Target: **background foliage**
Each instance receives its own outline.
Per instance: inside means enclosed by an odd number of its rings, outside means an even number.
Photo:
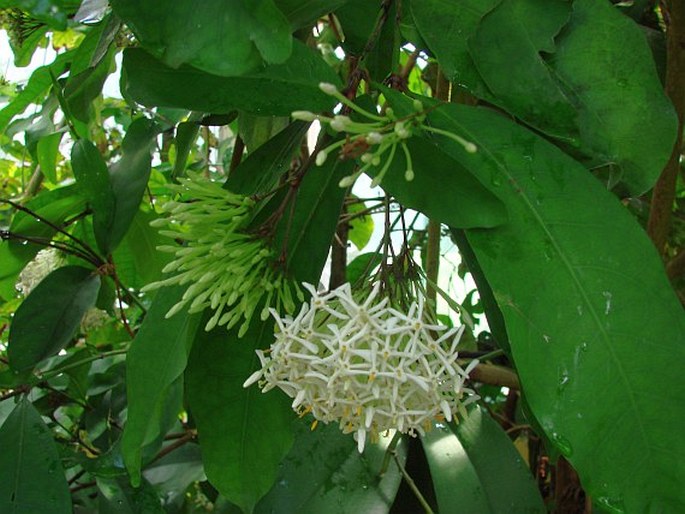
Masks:
[[[52,48],[54,59],[36,67],[26,83],[1,82],[0,151],[0,345],[0,511],[17,513],[376,512],[506,513],[540,512],[685,513],[685,441],[679,432],[685,418],[680,363],[685,360],[685,219],[680,155],[685,97],[685,9],[680,2],[577,0],[290,0],[175,2],[128,0],[0,0],[2,19],[18,68]],[[297,419],[285,394],[241,387],[258,365],[254,350],[270,345],[274,322],[253,322],[243,339],[221,327],[205,333],[203,314],[164,316],[184,292],[178,286],[144,294],[139,290],[160,278],[168,258],[155,247],[168,243],[150,223],[159,217],[157,206],[171,195],[168,185],[189,172],[199,172],[244,196],[265,193],[292,171],[300,173],[291,214],[275,227],[274,244],[288,246],[287,271],[295,280],[319,283],[325,266],[332,286],[368,275],[384,256],[373,241],[375,213],[389,212],[381,230],[391,230],[390,213],[407,207],[422,214],[407,226],[405,242],[433,278],[450,263],[439,251],[456,243],[462,258],[459,274],[472,276],[479,288],[462,303],[460,321],[440,312],[446,324],[485,317],[486,330],[470,326],[462,344],[464,358],[482,358],[471,379],[482,400],[460,424],[441,424],[420,440],[383,437],[359,456],[354,441],[331,425],[309,430],[310,419]],[[400,152],[381,184],[387,197],[362,198],[337,184],[357,166],[354,158],[329,158],[323,167],[313,167],[307,124],[289,119],[291,111],[333,112],[337,101],[320,90],[319,82],[331,83],[364,105],[412,113],[414,98],[427,107],[426,123],[477,144],[476,154],[439,133],[425,132],[409,140],[416,180],[403,180],[408,163]],[[120,99],[105,93],[113,80],[120,82]],[[264,219],[278,207],[276,200],[265,207]]]

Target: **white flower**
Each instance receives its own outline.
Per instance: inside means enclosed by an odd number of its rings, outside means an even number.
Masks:
[[[262,367],[247,379],[244,387],[258,382],[264,393],[278,386],[293,399],[292,408],[302,415],[310,411],[317,421],[338,423],[344,433],[354,433],[361,453],[369,435],[373,439],[386,430],[395,429],[412,435],[421,434],[430,429],[433,420],[450,420],[468,404],[478,399],[474,392],[463,385],[476,361],[464,370],[457,362],[456,347],[464,327],[450,329],[427,322],[423,299],[419,297],[404,314],[391,307],[387,298],[380,298],[380,285],[376,284],[369,295],[361,302],[354,298],[349,283],[321,295],[311,285],[305,284],[312,297],[308,304],[304,304],[296,317],[281,317],[272,310],[277,326],[274,342],[268,351],[257,351]]]

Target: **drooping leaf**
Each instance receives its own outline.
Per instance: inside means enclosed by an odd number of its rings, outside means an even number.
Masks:
[[[257,387],[243,388],[242,384],[256,368],[258,360],[254,350],[265,345],[273,336],[273,322],[253,323],[242,339],[238,339],[235,330],[228,333],[222,326],[210,332],[199,331],[185,373],[187,401],[197,426],[205,471],[210,482],[223,495],[247,512],[251,511],[256,503],[271,487],[276,477],[278,464],[288,451],[293,441],[292,426],[293,415],[287,397],[279,393],[263,394]]]
[[[564,89],[549,72],[549,67],[540,53],[554,54],[555,49],[554,38],[568,21],[571,10],[571,4],[563,0],[504,0],[484,17],[469,42],[475,66],[491,91],[510,112],[525,119],[534,118],[536,127],[555,137],[569,138],[576,142],[576,110]],[[544,10],[544,16],[537,15]]]
[[[459,146],[445,140],[443,149],[502,193],[510,216],[509,222],[493,229],[467,230],[467,237],[503,313],[514,359],[531,410],[554,445],[574,465],[587,492],[604,506],[632,512],[684,510],[685,504],[682,487],[685,471],[679,461],[685,453],[685,442],[670,429],[685,419],[685,410],[681,401],[685,387],[672,363],[685,357],[685,315],[664,274],[662,263],[643,231],[623,206],[579,164],[532,133],[487,110],[451,105],[435,110],[429,117],[434,124],[474,141],[480,149],[477,154],[465,154]],[[649,351],[649,369],[660,369],[658,375],[645,374],[644,365],[637,355]]]
[[[480,21],[486,13],[496,6],[501,0],[413,0],[410,5],[414,21],[422,37],[438,60],[442,71],[449,80],[468,89],[480,98],[492,96],[482,80],[469,54],[467,44],[468,40],[474,33]]]
[[[71,158],[72,169],[82,194],[86,198],[93,213],[93,228],[96,241],[99,249],[106,254],[108,249],[110,233],[115,213],[116,202],[107,166],[97,147],[90,140],[80,139],[73,144]]]
[[[401,482],[401,476],[394,461],[390,460],[387,471],[383,476],[379,476],[390,437],[381,437],[378,444],[367,444],[362,455],[358,453],[356,444],[351,435],[342,433],[335,424],[319,426],[313,431],[305,424],[299,423],[297,434],[292,450],[284,460],[275,485],[256,506],[255,513],[260,514],[275,512],[296,512],[300,514],[326,514],[354,512],[375,513],[385,513],[389,511]],[[401,442],[396,449],[402,463],[406,458],[406,444]]]
[[[268,66],[262,70],[239,77],[222,77],[209,74],[187,66],[174,69],[168,67],[141,49],[127,49],[124,53],[123,66],[125,73],[122,89],[136,101],[144,105],[174,107],[213,113],[226,113],[239,109],[259,115],[287,116],[294,110],[324,111],[331,108],[336,102],[320,91],[318,86],[321,81],[339,84],[339,79],[317,52],[300,43],[296,43],[290,58],[282,64]]]
[[[116,14],[126,22],[143,45],[174,69],[185,63],[209,73],[225,76],[236,76],[255,71],[264,63],[281,64],[290,56],[292,45],[289,22],[281,11],[274,5],[273,0],[232,0],[228,3],[223,0],[205,0],[200,10],[193,0],[178,0],[170,4],[162,4],[155,0],[113,0],[111,4]]]
[[[199,315],[190,316],[184,311],[165,320],[165,316],[171,307],[180,300],[185,288],[174,288],[161,290],[157,295],[127,354],[127,379],[128,415],[122,438],[121,452],[135,488],[140,485],[142,448],[160,436],[160,419],[169,387],[183,373],[199,321]]]
[[[44,248],[56,232],[54,228],[23,212],[17,212],[13,218],[10,228],[11,238],[7,241],[3,241],[0,245],[0,295],[6,299],[10,299],[16,294],[15,285],[19,274],[26,264],[34,258],[40,249]],[[45,190],[24,205],[55,226],[59,227],[68,217],[78,214],[85,205],[84,199],[78,195],[75,186],[67,186],[50,191]]]
[[[100,286],[100,277],[90,269],[77,266],[65,266],[54,271],[37,285],[16,311],[10,328],[8,352],[10,366],[17,371],[30,369],[47,357],[52,356],[65,347],[72,337],[86,311],[95,304]]]
[[[458,425],[436,427],[421,438],[430,468],[440,512],[450,512],[456,514],[480,513],[484,514],[535,513],[543,514],[547,512],[529,469],[507,436],[488,414],[475,407]]]
[[[577,147],[586,156],[592,158],[591,165],[610,165],[619,167],[621,179],[631,194],[640,195],[652,187],[669,157],[675,137],[677,121],[674,110],[662,90],[650,49],[641,29],[608,2],[583,0],[573,2],[570,21],[564,26],[569,4],[563,1],[545,2],[538,0],[505,0],[484,18],[469,46],[478,70],[502,107],[543,132]],[[536,15],[543,8],[546,16]],[[560,32],[554,43],[551,37]],[[647,145],[650,152],[642,151]]]
[[[105,251],[108,253],[115,249],[124,237],[137,213],[147,185],[151,170],[151,153],[159,128],[155,123],[146,118],[139,118],[131,123],[122,144],[122,158],[110,167],[110,179],[115,201],[115,209]]]
[[[16,406],[0,429],[0,446],[4,449],[0,454],[0,511],[9,514],[35,514],[41,512],[56,514],[70,514],[72,510],[70,493],[57,450],[51,432],[29,400],[24,397]]]
[[[69,51],[58,55],[53,63],[37,68],[32,74],[27,84],[17,96],[6,106],[0,112],[0,132],[4,132],[11,120],[17,115],[21,113],[31,104],[40,100],[43,96],[53,84],[52,73],[56,77],[62,74],[66,69],[73,57],[73,51]]]
[[[63,133],[61,132],[56,132],[43,137],[38,141],[36,149],[36,156],[41,169],[47,180],[54,184],[58,183],[57,182],[56,161],[59,154],[59,148]]]

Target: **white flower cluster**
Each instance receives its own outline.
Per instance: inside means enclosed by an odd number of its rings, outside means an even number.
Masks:
[[[412,303],[406,314],[391,307],[387,298],[378,300],[380,287],[377,283],[367,298],[359,304],[353,297],[349,283],[325,294],[318,294],[312,285],[304,284],[312,295],[310,303],[304,304],[296,317],[281,317],[272,311],[277,323],[276,340],[267,351],[257,351],[262,367],[245,381],[244,388],[258,382],[264,393],[277,386],[294,399],[292,407],[302,415],[310,411],[317,421],[338,423],[344,433],[355,433],[359,451],[363,450],[368,433],[373,439],[381,432],[392,429],[415,436],[430,429],[434,420],[451,420],[456,413],[464,413],[464,407],[479,397],[463,385],[477,361],[472,361],[464,370],[457,362],[456,346],[464,330],[426,323],[423,297]]]
[[[53,271],[62,266],[66,261],[60,252],[54,248],[45,248],[37,253],[34,259],[27,264],[20,274],[16,287],[24,296],[28,296],[31,291],[48,275]]]
[[[238,335],[242,337],[248,328],[256,308],[262,304],[261,319],[268,319],[270,305],[291,312],[295,309],[294,294],[301,298],[301,292],[296,284],[284,278],[283,274],[275,268],[272,253],[263,240],[245,232],[254,206],[254,200],[230,192],[218,184],[194,175],[188,179],[179,179],[180,185],[168,187],[186,197],[186,201],[169,201],[161,207],[169,216],[151,222],[155,226],[167,227],[159,233],[184,244],[160,246],[158,250],[174,254],[174,260],[163,269],[163,273],[173,273],[172,277],[144,286],[143,292],[170,285],[189,285],[182,298],[167,314],[167,319],[189,304],[189,313],[201,312],[208,307],[215,311],[205,327],[207,331],[225,324],[228,330],[243,319]]]

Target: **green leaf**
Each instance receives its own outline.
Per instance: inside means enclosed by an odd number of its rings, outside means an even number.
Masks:
[[[42,360],[59,352],[72,338],[85,312],[95,304],[100,286],[100,278],[93,270],[77,266],[65,266],[52,272],[37,285],[16,311],[10,327],[8,353],[10,365],[14,370],[21,371],[32,368]]]
[[[480,21],[486,13],[496,6],[502,0],[412,0],[411,5],[411,11],[415,23],[422,37],[438,60],[442,71],[449,80],[460,86],[465,87],[477,96],[488,99],[492,96],[485,85],[478,72],[468,51],[467,44],[468,40],[474,33]]]
[[[0,3],[0,8],[19,8],[28,13],[30,17],[40,21],[58,30],[66,30],[68,15],[73,14],[79,7],[81,0],[2,0]]]
[[[39,139],[36,149],[36,156],[42,172],[45,176],[47,180],[54,184],[57,184],[56,160],[59,154],[59,146],[64,132],[57,132],[45,136]]]
[[[38,252],[55,235],[55,229],[22,212],[17,212],[14,217],[10,226],[11,240],[0,243],[0,294],[6,299],[10,299],[16,295],[15,285],[19,274],[26,264],[34,258]],[[70,216],[78,214],[85,205],[84,199],[76,194],[76,189],[72,185],[49,191],[43,191],[33,199],[24,205],[54,225],[59,226]],[[36,243],[23,243],[28,238]]]
[[[416,177],[410,182],[405,179],[404,174],[408,166],[403,152],[398,148],[392,164],[382,182],[382,187],[406,206],[421,211],[432,219],[460,228],[491,227],[504,223],[507,219],[507,213],[503,203],[462,165],[443,152],[439,143],[422,136],[414,136],[406,142],[412,158],[412,166]]]
[[[70,493],[62,468],[60,460],[51,432],[31,403],[24,397],[17,405],[0,429],[0,446],[3,450],[0,454],[0,511],[9,514],[34,514],[39,513],[62,514],[70,514],[72,510]]]
[[[385,474],[378,479],[390,437],[381,437],[379,443],[366,445],[364,453],[360,455],[351,434],[343,434],[335,424],[318,426],[313,432],[305,423],[299,423],[297,435],[292,450],[284,460],[276,483],[269,493],[260,501],[255,510],[255,514],[265,514],[275,512],[289,512],[301,514],[384,513],[389,512],[401,481],[401,475],[392,459]],[[397,451],[402,463],[406,458],[406,444],[400,442]]]
[[[294,416],[287,398],[280,393],[262,394],[257,387],[243,388],[242,384],[258,365],[255,349],[264,345],[272,338],[273,322],[253,323],[242,339],[237,339],[237,331],[226,332],[224,327],[209,332],[199,331],[186,370],[186,392],[190,410],[196,422],[206,474],[212,485],[223,495],[247,512],[251,512],[255,504],[271,487],[276,477],[279,463],[291,446],[293,439],[291,422]]]
[[[95,67],[90,67],[83,71],[77,74],[70,74],[69,78],[65,86],[63,94],[67,105],[69,114],[78,120],[87,124],[92,116],[93,104],[94,100],[101,94],[104,83],[108,76],[113,70],[114,57],[116,53],[116,49],[113,46],[98,63]]]
[[[248,152],[252,152],[290,124],[288,117],[260,116],[256,116],[245,112],[240,115],[238,121],[239,133],[244,142]]]
[[[93,228],[96,241],[99,249],[106,254],[109,246],[109,239],[114,217],[116,203],[108,170],[105,162],[96,146],[90,140],[80,139],[73,144],[71,158],[72,169],[82,194],[86,198],[93,213]]]
[[[290,23],[292,29],[294,30],[308,25],[326,14],[334,11],[350,0],[274,0],[276,7],[283,13]]]
[[[11,120],[17,115],[22,113],[27,107],[33,103],[38,102],[53,84],[51,73],[56,77],[60,76],[67,68],[73,57],[73,52],[66,52],[61,54],[57,55],[54,62],[49,65],[38,67],[32,74],[27,84],[15,98],[6,106],[0,112],[0,132],[4,132]]]
[[[122,89],[136,101],[144,105],[184,108],[191,110],[215,113],[226,113],[239,109],[258,115],[288,116],[294,110],[324,111],[333,107],[336,101],[321,91],[317,85],[321,82],[330,82],[339,85],[339,79],[317,52],[300,43],[296,43],[290,58],[283,64],[269,66],[260,71],[239,77],[222,77],[209,74],[187,66],[174,69],[168,67],[143,50],[132,48],[124,52],[123,66],[125,73]]]
[[[553,54],[555,50],[554,38],[568,21],[571,10],[571,4],[563,0],[504,0],[483,18],[469,44],[475,65],[490,90],[510,112],[527,120],[533,118],[536,126],[551,136],[569,139],[577,144],[576,129],[576,110],[561,84],[550,74],[549,67],[541,53]]]
[[[206,480],[202,464],[200,448],[196,443],[186,443],[181,447],[169,453],[146,468],[144,472],[144,477],[157,491],[164,500],[165,505],[172,504],[178,498],[184,495],[189,486],[195,482],[200,482]],[[174,440],[168,443],[173,444]]]
[[[161,501],[154,489],[145,479],[138,488],[131,487],[124,477],[114,477],[108,478],[99,476],[96,480],[98,489],[100,493],[97,512],[100,514],[165,514]]]
[[[547,513],[530,471],[508,437],[489,415],[478,408],[473,408],[468,417],[460,421],[458,425],[438,426],[421,438],[429,465],[440,512],[448,512],[456,514],[483,514],[536,513]]]
[[[346,270],[347,280],[350,284],[354,284],[359,280],[368,275],[379,265],[382,259],[381,254],[374,252],[367,252],[369,253],[360,254],[349,263]]]
[[[128,410],[127,422],[124,428],[121,451],[134,488],[141,484],[141,463],[143,447],[160,436],[160,426],[162,411],[169,388],[178,377],[182,376],[199,321],[200,315],[191,316],[184,311],[173,316],[167,320],[165,316],[172,306],[179,301],[185,289],[177,287],[160,291],[155,298],[127,354],[126,366]]]
[[[685,470],[681,464],[685,443],[671,428],[685,417],[682,401],[685,389],[675,362],[685,359],[685,315],[665,275],[661,261],[647,237],[625,208],[579,164],[534,134],[489,111],[450,104],[430,113],[432,123],[474,141],[481,150],[476,154],[465,154],[460,146],[446,140],[443,149],[501,192],[511,217],[509,223],[489,230],[467,230],[467,237],[503,313],[513,356],[530,408],[551,441],[579,473],[585,489],[597,502],[629,512],[663,511],[677,512],[685,509]],[[635,356],[649,353],[649,367],[658,374],[646,374],[643,361]]]
[[[650,49],[640,28],[608,2],[581,0],[573,2],[572,16],[556,40],[556,48],[551,39],[564,24],[568,2],[536,0],[506,0],[484,18],[470,45],[473,58],[483,78],[497,98],[498,104],[536,128],[576,147],[586,156],[592,158],[590,166],[607,165],[618,166],[623,183],[632,195],[641,195],[653,186],[670,155],[677,130],[675,111],[665,95],[657,74]],[[536,15],[543,8],[546,16]]]
[[[355,217],[349,221],[349,240],[356,246],[358,250],[363,250],[370,240],[374,230],[374,224],[373,217],[368,214],[364,214]],[[366,205],[362,202],[349,204],[346,211],[350,214],[354,214],[362,212],[367,209]]]
[[[232,0],[228,3],[224,0],[205,0],[199,10],[197,3],[191,0],[178,0],[170,4],[163,4],[155,0],[113,0],[111,4],[116,14],[126,22],[143,45],[173,69],[187,63],[206,72],[224,76],[236,76],[255,71],[264,63],[283,63],[290,56],[292,45],[289,22],[271,0]]]
[[[137,213],[147,185],[151,170],[151,152],[155,143],[159,128],[154,122],[146,118],[139,118],[132,122],[128,129],[122,144],[122,158],[110,167],[110,181],[115,200],[115,209],[111,227],[104,250],[108,254],[115,249],[124,237]]]
[[[181,176],[185,170],[188,158],[197,139],[200,125],[196,122],[188,121],[179,123],[176,129],[174,142],[176,151],[172,174],[173,177]]]

